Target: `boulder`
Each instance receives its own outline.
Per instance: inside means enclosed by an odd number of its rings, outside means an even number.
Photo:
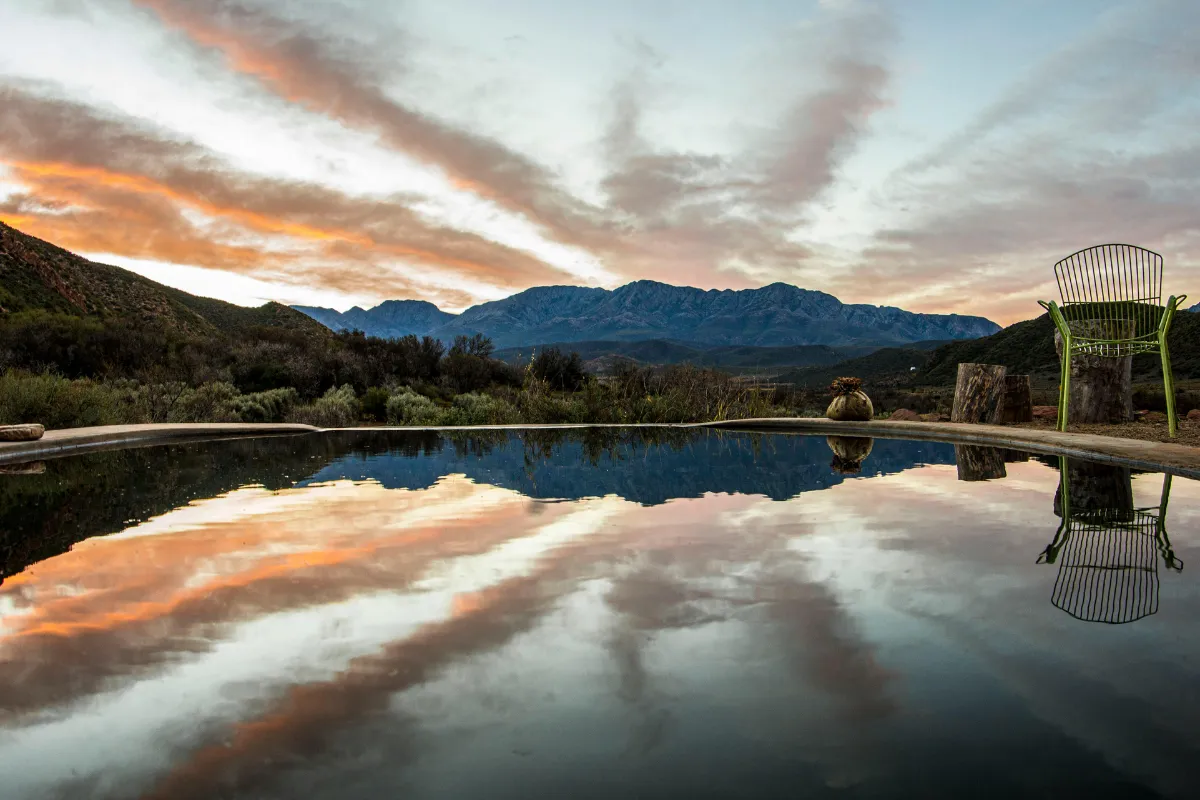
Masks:
[[[902,408],[891,413],[887,420],[896,421],[921,421],[921,417],[922,416],[911,410]]]
[[[40,439],[43,435],[45,430],[43,425],[38,424],[20,424],[14,425],[0,426],[0,442],[34,441]]]
[[[1186,420],[1200,422],[1200,408],[1190,410],[1186,416]]]
[[[1165,423],[1169,420],[1165,413],[1156,411],[1144,411],[1137,414],[1137,420],[1141,422],[1158,423]]]
[[[1058,411],[1056,406],[1032,406],[1032,415],[1035,420],[1048,420],[1057,421]]]

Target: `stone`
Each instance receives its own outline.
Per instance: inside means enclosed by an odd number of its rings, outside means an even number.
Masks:
[[[922,416],[911,410],[902,408],[891,413],[891,415],[887,418],[892,421],[921,421]]]
[[[1138,421],[1152,423],[1164,423],[1168,422],[1168,418],[1165,413],[1156,411],[1146,411],[1140,413],[1138,417]]]
[[[1200,422],[1200,408],[1190,410],[1185,418],[1190,421]]]
[[[1033,406],[1031,410],[1034,419],[1048,420],[1057,421],[1058,410],[1056,406]]]
[[[16,442],[21,441],[32,441],[40,439],[43,435],[45,431],[44,426],[37,424],[20,424],[14,425],[0,426],[0,441]]]

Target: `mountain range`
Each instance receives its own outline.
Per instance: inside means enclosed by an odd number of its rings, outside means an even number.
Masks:
[[[460,334],[484,334],[500,348],[526,347],[551,342],[674,340],[705,346],[747,346],[770,347],[799,345],[884,346],[926,341],[976,338],[998,332],[999,325],[977,316],[921,314],[891,307],[843,303],[831,295],[782,283],[746,290],[706,290],[640,279],[614,290],[572,286],[535,287],[497,301],[478,304],[455,316],[420,301],[390,301],[368,310],[355,307],[346,312],[306,306],[293,307],[334,329],[356,328],[375,336],[427,335],[447,341]]]

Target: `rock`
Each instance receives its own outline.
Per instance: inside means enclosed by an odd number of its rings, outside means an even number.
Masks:
[[[38,424],[21,424],[17,425],[0,426],[0,441],[6,441],[10,442],[21,441],[31,441],[40,439],[43,435],[45,430],[43,425]]]
[[[1151,411],[1139,412],[1138,421],[1152,423],[1165,423],[1169,420],[1167,416],[1164,412]]]
[[[902,408],[891,413],[891,415],[887,418],[892,421],[921,421],[922,416],[911,410]]]
[[[1200,422],[1200,408],[1190,410],[1186,417],[1187,420]]]
[[[1040,419],[1057,421],[1058,411],[1057,406],[1032,406],[1032,415],[1035,420]]]
[[[951,416],[941,413],[928,413],[919,415],[919,420],[927,422],[947,422],[951,421]]]

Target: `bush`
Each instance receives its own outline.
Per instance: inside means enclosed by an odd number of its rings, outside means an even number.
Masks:
[[[136,423],[146,421],[135,404],[130,402],[127,392],[121,387],[85,379],[71,380],[52,373],[37,374],[15,370],[7,370],[0,379],[0,424],[39,423],[50,429]]]
[[[384,422],[387,418],[387,406],[390,398],[390,394],[387,389],[376,386],[368,389],[364,394],[361,400],[361,408],[364,418],[378,422]]]
[[[440,409],[431,399],[406,388],[401,392],[390,397],[386,404],[386,416],[389,424],[398,425],[440,425],[441,414]]]
[[[210,382],[187,392],[179,399],[169,418],[173,422],[236,422],[242,420],[233,406],[235,399],[241,396],[233,384],[226,382]]]
[[[299,401],[299,395],[296,389],[289,387],[236,396],[229,402],[229,407],[239,422],[271,423],[284,421]]]
[[[504,400],[483,394],[467,393],[456,397],[451,408],[446,411],[443,417],[443,425],[486,425],[513,424],[519,421],[519,416],[516,408]]]
[[[312,403],[294,407],[287,416],[287,421],[313,425],[324,428],[349,427],[358,419],[359,405],[352,386],[347,384],[337,388],[331,388],[321,397]]]

